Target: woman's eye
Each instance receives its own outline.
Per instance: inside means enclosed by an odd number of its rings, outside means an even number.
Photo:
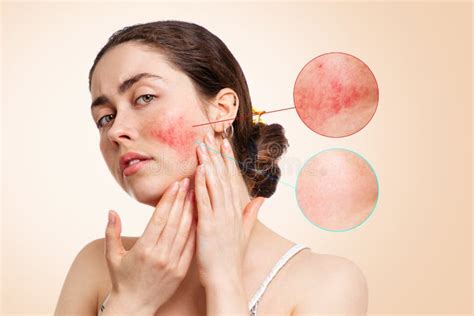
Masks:
[[[110,114],[102,117],[96,122],[97,127],[100,128],[101,128],[107,123],[114,117],[114,114]],[[137,104],[138,102],[138,100],[142,99],[147,103],[151,102],[156,96],[151,94],[144,94],[146,95],[142,95],[136,99]]]
[[[98,128],[104,127],[105,123],[109,123],[108,122],[107,119],[106,121],[104,124],[104,119],[106,119],[108,118],[111,119],[111,116],[114,116],[114,114],[108,114],[110,115],[106,115],[102,117],[98,120],[96,124]]]
[[[151,102],[156,96],[154,96],[156,95],[146,94],[141,96],[136,99],[136,102],[141,99],[142,99],[147,103]]]

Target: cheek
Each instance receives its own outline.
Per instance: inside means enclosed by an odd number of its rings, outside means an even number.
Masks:
[[[105,140],[101,138],[99,145],[102,156],[109,170],[115,178],[120,179],[119,169],[119,165],[118,165],[116,153],[110,147],[110,143]],[[120,180],[116,180],[119,182],[120,184]]]
[[[328,54],[317,58],[308,64],[301,72],[296,81],[294,89],[294,101],[296,109],[302,120],[316,130],[331,118],[338,115],[343,111],[350,111],[356,115],[363,108],[374,105],[372,101],[374,93],[377,89],[375,79],[368,68],[353,59],[347,59],[347,57]]]
[[[154,121],[154,123],[149,125],[148,130],[152,138],[171,147],[183,158],[188,157],[194,147],[194,142],[198,140],[198,135],[193,126],[192,122],[186,119],[184,115],[182,114],[172,118],[168,117],[160,122]]]
[[[111,161],[110,151],[111,150],[107,148],[107,143],[102,137],[99,144],[100,150],[100,151],[105,162],[109,165]]]

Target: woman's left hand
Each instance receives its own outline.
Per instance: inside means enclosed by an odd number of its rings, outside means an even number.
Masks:
[[[213,135],[209,134],[205,138],[205,142],[198,146],[198,156],[200,164],[196,170],[195,181],[195,195],[198,220],[196,234],[196,256],[200,279],[203,287],[210,287],[231,282],[241,282],[243,263],[249,237],[253,226],[257,218],[258,211],[266,198],[258,197],[251,200],[243,200],[242,192],[248,192],[241,178],[241,173],[234,156],[231,146],[226,147],[224,141],[219,145]]]

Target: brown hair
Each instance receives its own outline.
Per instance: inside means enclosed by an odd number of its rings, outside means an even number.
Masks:
[[[239,107],[236,118],[232,123],[234,130],[231,142],[239,167],[242,172],[250,197],[269,197],[274,193],[281,174],[280,169],[277,164],[279,158],[286,150],[289,145],[283,127],[276,123],[268,125],[253,121],[252,105],[248,86],[243,71],[235,58],[224,43],[216,36],[203,27],[193,23],[173,20],[166,20],[128,26],[112,34],[103,48],[99,51],[89,72],[89,91],[91,87],[91,81],[94,70],[98,62],[109,49],[127,41],[135,41],[155,48],[166,57],[170,65],[188,75],[202,100],[214,98],[222,88],[232,88],[239,97]]]

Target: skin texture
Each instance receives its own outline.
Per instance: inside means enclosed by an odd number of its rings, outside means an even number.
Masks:
[[[330,53],[319,56],[308,63],[299,74],[294,87],[294,103],[298,114],[304,123],[312,130],[319,134],[332,137],[339,137],[351,135],[361,129],[368,123],[375,112],[378,100],[378,88],[375,78],[369,68],[358,59],[350,55],[341,53]]]
[[[180,157],[184,159],[188,153],[185,149],[193,146],[193,139],[196,139],[196,134],[195,129],[188,128],[190,123],[186,117],[182,114],[172,119],[174,121],[164,121],[162,126],[156,126],[156,123],[152,120],[150,120],[146,123],[151,127],[149,128],[151,136],[159,142],[166,144],[170,147],[176,150]],[[184,129],[180,127],[185,127]]]
[[[320,227],[331,230],[345,230],[356,226],[365,220],[374,207],[378,194],[376,178],[366,161],[352,152],[344,150],[330,150],[321,153],[311,159],[304,167],[298,178],[297,187],[297,197],[299,205],[307,218]]]

